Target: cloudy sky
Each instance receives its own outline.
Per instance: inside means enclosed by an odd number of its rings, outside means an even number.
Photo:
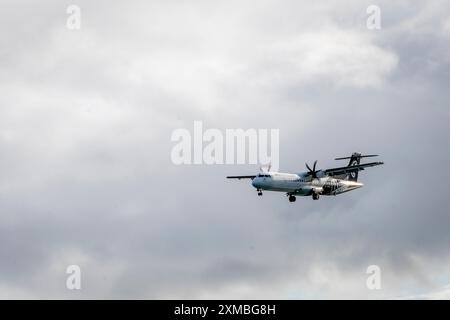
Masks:
[[[450,126],[450,1],[309,1],[130,1],[39,1],[4,1],[0,5],[0,298],[241,298],[245,299],[350,298],[373,299],[411,297],[450,298],[450,225],[449,198]],[[202,120],[205,128],[280,129],[280,171],[297,172],[304,170],[304,162],[318,160],[321,168],[337,165],[333,158],[357,151],[380,154],[386,165],[366,170],[359,176],[366,187],[344,195],[313,201],[308,197],[290,204],[282,193],[266,193],[260,198],[247,181],[226,181],[226,174],[251,174],[260,169],[253,165],[173,165],[171,133],[180,127],[192,130],[194,120]],[[82,269],[82,290],[66,289],[66,267],[75,264]],[[382,290],[368,290],[366,268],[375,264],[382,269]],[[381,8],[381,30],[368,30],[366,9],[373,3]],[[81,10],[81,29],[67,29],[68,5],[77,4]]]

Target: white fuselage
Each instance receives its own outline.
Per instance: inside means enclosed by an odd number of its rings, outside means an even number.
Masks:
[[[363,186],[362,183],[326,176],[319,177],[312,179],[311,176],[306,173],[295,174],[275,172],[264,172],[257,175],[252,181],[252,185],[259,190],[263,190],[285,192],[290,195],[309,196],[315,193],[322,195],[335,195],[354,190]]]

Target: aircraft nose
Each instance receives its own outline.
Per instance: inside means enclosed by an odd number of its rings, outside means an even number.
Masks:
[[[259,188],[261,186],[260,183],[259,178],[254,178],[252,181],[252,186],[256,188]]]

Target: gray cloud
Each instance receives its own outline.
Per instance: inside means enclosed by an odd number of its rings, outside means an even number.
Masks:
[[[382,30],[366,30],[366,2],[306,4],[295,0],[281,6],[274,1],[213,3],[206,1],[190,4],[173,1],[139,1],[131,5],[98,1],[78,1],[82,11],[82,30],[72,32],[66,28],[66,5],[52,0],[36,6],[26,1],[3,1],[0,23],[0,213],[0,298],[392,298],[437,290],[450,283],[449,225],[447,187],[449,96],[447,85],[450,74],[448,1],[379,3],[382,11]],[[332,158],[357,151],[381,153],[385,166],[362,172],[365,188],[348,194],[315,202],[305,198],[290,205],[282,194],[266,194],[260,199],[247,183],[225,181],[226,174],[255,172],[255,166],[175,166],[170,162],[171,132],[181,126],[192,130],[193,120],[202,120],[207,128],[280,128],[280,170],[302,171],[304,162],[318,159],[321,167],[334,165]],[[65,289],[65,268],[70,264],[80,264],[83,274],[83,290],[74,293]],[[370,264],[379,264],[383,272],[383,290],[375,292],[365,289],[366,270]]]

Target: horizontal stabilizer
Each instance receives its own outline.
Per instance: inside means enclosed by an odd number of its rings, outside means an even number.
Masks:
[[[360,158],[375,157],[379,155],[355,155],[347,157],[343,157],[335,158],[335,160],[340,160],[351,159],[352,157],[355,158]]]
[[[351,166],[341,167],[337,168],[333,168],[324,170],[325,173],[330,176],[340,175],[349,173],[353,172],[357,172],[363,170],[367,167],[371,167],[375,166],[382,165],[385,163],[383,162],[373,162],[371,163],[359,164]]]

